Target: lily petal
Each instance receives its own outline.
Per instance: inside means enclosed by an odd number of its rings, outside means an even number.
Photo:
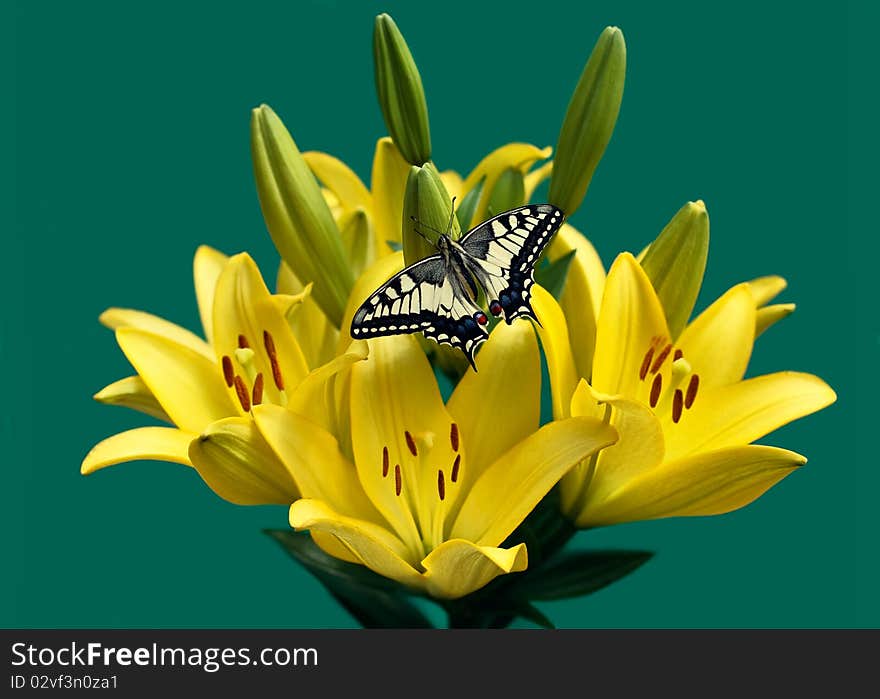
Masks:
[[[259,405],[254,410],[254,419],[261,434],[292,476],[297,485],[302,497],[329,502],[342,514],[372,521],[381,521],[380,516],[368,499],[360,486],[354,465],[342,455],[333,436],[311,421],[287,409],[272,405]]]
[[[414,338],[410,336],[390,336],[370,340],[370,357],[365,361],[356,363],[351,370],[351,432],[356,466],[363,488],[377,508],[414,554],[422,548],[423,538],[436,541],[442,534],[442,523],[437,520],[445,515],[440,500],[448,507],[459,492],[451,477],[451,471],[458,455],[451,443],[452,419],[445,408],[430,364]],[[444,471],[444,491],[441,496],[438,484],[438,471]],[[464,472],[468,465],[463,456],[459,461],[459,471]]]
[[[585,414],[594,416],[598,410],[610,406],[610,423],[617,431],[619,438],[617,442],[599,452],[593,472],[589,473],[586,466],[579,466],[565,475],[561,486],[562,508],[578,524],[594,502],[600,502],[631,480],[656,467],[663,461],[665,449],[662,425],[651,410],[641,403],[618,396],[606,396],[593,390],[582,380],[572,400],[572,415]]]
[[[341,515],[323,502],[311,499],[302,499],[294,502],[290,509],[290,524],[296,529],[307,529],[331,534],[346,544],[362,563],[375,572],[406,585],[419,588],[423,586],[422,577],[408,559],[408,550],[397,537],[385,528],[375,523]]]
[[[287,465],[278,459],[250,418],[234,417],[218,421],[208,426],[202,434],[191,442],[189,449],[190,460],[208,486],[219,496],[235,504],[244,505],[278,504],[287,505],[299,498],[299,489]]]
[[[334,357],[340,331],[335,328],[315,301],[309,296],[302,303],[293,317],[287,319],[300,346],[309,367],[314,368],[323,365]],[[279,294],[298,295],[304,292],[306,288],[290,269],[286,263],[282,262],[279,268],[276,287]]]
[[[457,386],[447,403],[447,408],[457,424],[462,440],[467,445],[469,469],[462,474],[461,487],[467,490],[485,468],[522,440],[537,430],[540,422],[541,370],[539,352],[534,330],[529,323],[499,323],[480,352],[478,359],[480,371],[468,370]]]
[[[564,224],[551,244],[548,254],[551,261],[564,256],[574,250],[575,255],[571,262],[563,291],[560,300],[560,305],[566,318],[570,320],[569,327],[572,350],[579,377],[591,377],[596,338],[597,322],[606,276],[601,260],[592,244],[579,232],[568,224]]]
[[[378,140],[374,156],[371,179],[372,201],[372,214],[377,233],[377,256],[381,257],[391,252],[385,241],[401,241],[402,230],[403,204],[407,178],[411,167],[403,158],[389,137],[383,137]]]
[[[676,344],[699,377],[701,390],[736,382],[742,378],[747,368],[754,342],[756,323],[756,315],[754,298],[747,284],[741,284],[730,289],[703,312],[685,328]]]
[[[569,338],[569,332],[564,313],[551,294],[538,285],[533,285],[532,290],[532,306],[539,321],[538,332],[547,362],[550,383],[554,419],[560,419],[569,416],[569,404],[579,379]]]
[[[372,198],[370,193],[355,173],[342,161],[326,153],[315,151],[310,151],[302,154],[304,160],[316,177],[334,194],[345,211],[351,211],[360,207],[367,210],[372,209]]]
[[[204,333],[209,343],[212,343],[213,329],[213,302],[217,279],[228,261],[228,256],[209,246],[203,245],[197,249],[194,258],[193,269],[194,283],[200,317]]]
[[[132,376],[117,381],[107,386],[92,397],[99,402],[110,405],[117,405],[134,409],[169,423],[173,422],[156,399],[150,390],[139,376]]]
[[[354,363],[366,359],[368,355],[368,344],[362,340],[351,343],[348,351],[311,372],[292,392],[287,407],[294,412],[308,416],[310,420],[321,427],[332,435],[343,435],[346,431],[340,421],[344,419],[336,397],[335,380],[340,374],[349,371]],[[325,499],[315,495],[319,499]]]
[[[599,450],[614,443],[618,437],[614,428],[594,418],[576,417],[547,424],[503,455],[484,471],[468,494],[451,530],[451,538],[461,538],[486,546],[497,546],[509,535],[570,468]]]
[[[622,253],[615,260],[607,277],[598,321],[595,353],[591,383],[596,390],[609,395],[620,395],[631,398],[647,394],[650,389],[650,375],[642,371],[646,355],[650,348],[655,348],[657,357],[669,341],[669,333],[661,305],[647,276],[630,253]],[[665,384],[671,361],[666,361],[658,368]]]
[[[182,429],[197,434],[207,425],[216,420],[238,414],[238,408],[233,404],[227,391],[219,368],[215,362],[167,337],[132,327],[121,327],[116,332],[117,342],[150,391],[173,422]]]
[[[102,324],[113,330],[130,327],[135,328],[168,338],[178,344],[186,347],[214,362],[214,353],[210,345],[193,333],[182,327],[155,315],[137,310],[118,308],[113,307],[106,310],[100,315],[99,320]]]
[[[680,421],[675,425],[668,416],[664,421],[668,460],[678,459],[696,453],[749,443],[794,420],[822,409],[836,400],[836,394],[825,382],[813,375],[795,372],[779,372],[720,387],[704,394],[698,393],[692,407],[683,411]]]
[[[244,345],[252,349],[253,374],[262,373],[264,380],[264,393],[270,402],[279,403],[281,386],[274,379],[274,370],[269,355],[267,335],[271,336],[284,389],[289,390],[296,386],[308,373],[308,366],[289,324],[274,302],[255,263],[249,255],[242,253],[231,258],[217,282],[213,312],[214,320],[214,345],[217,361],[227,355],[237,367],[236,351]],[[242,375],[242,379],[248,386],[253,380],[243,367],[235,370]],[[231,386],[228,390],[230,397],[235,396],[235,389]]]
[[[143,460],[156,460],[191,465],[187,454],[188,446],[194,435],[175,428],[165,427],[141,427],[116,434],[104,440],[91,449],[82,462],[81,473],[87,475],[106,467],[125,462]]]
[[[723,514],[745,506],[763,494],[773,485],[806,462],[805,457],[787,450],[761,445],[751,445],[726,448],[675,461],[670,461],[632,481],[604,502],[587,510],[580,526],[597,526],[665,517]]]
[[[760,308],[768,303],[787,287],[787,282],[783,277],[775,275],[770,275],[751,280],[747,283],[752,293],[755,300],[756,307]]]
[[[534,192],[541,183],[552,175],[553,165],[552,160],[545,163],[539,167],[527,173],[524,178],[525,202],[530,201]]]
[[[757,310],[756,315],[755,338],[759,336],[770,327],[779,321],[792,314],[796,310],[796,305],[792,303],[786,304],[778,304],[761,307]]]
[[[486,156],[471,172],[466,178],[462,187],[462,192],[467,193],[485,178],[479,201],[476,208],[475,221],[481,221],[486,219],[486,209],[491,193],[494,189],[498,179],[505,170],[513,168],[518,169],[524,174],[528,171],[532,164],[539,160],[547,158],[552,154],[552,147],[547,147],[542,149],[530,144],[514,142],[501,147]]]
[[[528,564],[526,545],[521,543],[511,548],[501,548],[476,545],[463,539],[453,539],[445,542],[431,552],[422,562],[427,590],[433,597],[445,599],[455,599],[480,589],[500,575],[525,570]]]

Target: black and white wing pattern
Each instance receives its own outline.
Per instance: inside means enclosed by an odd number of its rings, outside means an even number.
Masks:
[[[460,275],[450,274],[442,255],[432,255],[406,268],[376,290],[357,310],[351,323],[351,334],[354,339],[420,332],[441,344],[447,344],[462,350],[475,370],[474,356],[477,349],[488,337],[486,329],[487,317],[461,286]]]
[[[531,293],[530,288],[534,283],[534,268],[543,250],[563,223],[565,216],[562,210],[549,204],[540,204],[521,207],[500,214],[472,229],[458,242],[466,253],[469,270],[485,288],[490,312],[497,317],[503,313],[508,325],[517,317],[525,316],[536,320],[530,304]]]

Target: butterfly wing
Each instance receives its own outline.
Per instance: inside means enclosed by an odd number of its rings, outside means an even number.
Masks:
[[[488,333],[475,319],[475,313],[483,314],[459,285],[440,255],[433,255],[407,267],[376,290],[357,310],[351,323],[351,336],[356,339],[388,335],[421,332],[430,339],[461,349],[475,369],[474,355],[478,346],[488,338]]]
[[[530,304],[531,293],[530,288],[534,283],[534,267],[543,250],[563,223],[565,216],[562,210],[549,204],[523,206],[500,214],[479,225],[467,233],[458,243],[469,256],[467,260],[470,271],[479,279],[489,295],[490,308],[496,316],[492,301],[497,300],[508,324],[518,317],[525,316],[536,320]]]

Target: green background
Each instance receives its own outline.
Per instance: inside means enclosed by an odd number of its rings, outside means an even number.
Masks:
[[[79,462],[94,442],[146,421],[136,413],[97,404],[89,396],[130,369],[97,314],[110,305],[140,308],[198,329],[191,277],[191,254],[203,241],[229,252],[248,249],[271,276],[276,258],[259,211],[252,178],[248,129],[250,108],[266,101],[282,116],[302,149],[329,150],[368,179],[374,143],[384,132],[372,85],[371,32],[375,13],[392,12],[414,52],[427,91],[436,163],[465,173],[489,150],[513,139],[553,146],[568,98],[598,33],[609,23],[622,27],[629,47],[627,83],[618,127],[574,223],[591,237],[607,265],[619,249],[640,250],[686,200],[703,198],[711,212],[712,242],[701,307],[737,281],[774,272],[791,282],[781,300],[798,302],[796,314],[760,338],[749,373],[794,369],[820,374],[839,392],[838,403],[763,440],[803,452],[811,461],[756,503],[729,516],[636,523],[578,535],[581,546],[647,548],[659,554],[633,576],[591,597],[541,606],[562,627],[810,627],[879,625],[876,497],[880,482],[874,449],[879,332],[876,304],[877,224],[868,209],[876,195],[876,57],[867,54],[873,17],[838,3],[820,11],[793,4],[620,3],[326,2],[185,3],[5,3],[0,44],[4,69],[2,225],[2,477],[0,626],[29,627],[345,627],[354,622],[259,530],[286,525],[285,508],[239,508],[222,501],[185,467],[154,463],[127,464],[81,478]]]

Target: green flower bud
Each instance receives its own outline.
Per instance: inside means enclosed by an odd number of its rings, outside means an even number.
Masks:
[[[350,266],[356,278],[365,270],[375,259],[375,251],[376,247],[375,238],[368,216],[362,207],[357,209],[340,219],[341,234],[343,245],[347,253]]]
[[[490,217],[525,204],[525,183],[522,171],[517,168],[508,168],[501,173],[489,198],[487,206],[487,215]]]
[[[333,324],[339,326],[353,282],[353,276],[348,264],[338,228],[313,175],[289,133],[277,115],[266,104],[252,111],[251,130],[251,147],[257,191],[266,224],[278,252],[303,284],[314,283],[312,296]]]
[[[375,79],[379,102],[387,129],[395,145],[406,160],[413,165],[422,165],[431,159],[431,144],[426,100],[420,76],[407,44],[390,15],[382,14],[376,17],[374,31],[373,44]]]
[[[586,65],[569,103],[558,140],[548,200],[560,208],[569,216],[580,206],[595,170],[610,139],[618,114],[623,92],[626,60],[625,42],[621,31],[615,27],[608,27],[601,34]]]
[[[407,181],[403,209],[403,247],[405,263],[409,265],[437,252],[436,245],[439,235],[447,233],[454,239],[458,239],[461,231],[457,218],[452,215],[452,202],[433,163],[428,163],[423,167],[412,166]]]
[[[653,285],[664,309],[672,340],[676,339],[684,328],[694,307],[704,274],[707,259],[709,240],[709,219],[704,203],[699,200],[695,202],[689,202],[681,208],[646,251],[641,261],[642,266]]]

